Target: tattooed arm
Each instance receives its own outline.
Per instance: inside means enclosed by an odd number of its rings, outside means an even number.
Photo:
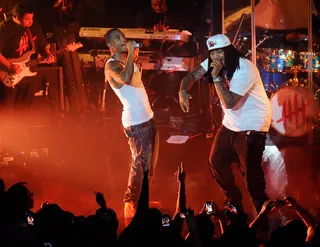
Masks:
[[[187,93],[192,87],[196,81],[200,79],[206,72],[206,71],[200,64],[199,66],[195,68],[192,72],[188,73],[182,80],[180,85],[179,98],[180,105],[183,112],[189,112],[189,97],[190,99],[191,95]]]
[[[192,72],[188,73],[182,80],[180,86],[180,92],[182,91],[186,91],[186,92],[190,90],[196,81],[200,79],[206,72],[206,71],[200,64],[199,66],[195,68]]]
[[[219,80],[214,81],[214,85],[219,98],[221,102],[224,106],[227,109],[231,109],[238,103],[242,96],[232,92],[233,91],[228,91],[230,90],[226,88],[224,81],[222,78],[219,78]]]
[[[210,65],[214,68],[213,69],[211,73],[216,91],[221,102],[226,109],[232,109],[239,101],[242,97],[241,95],[234,93],[227,88],[226,87],[224,81],[224,79],[218,76],[223,67],[223,65],[221,61],[215,61]]]

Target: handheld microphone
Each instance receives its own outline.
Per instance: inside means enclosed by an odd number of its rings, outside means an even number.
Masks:
[[[214,68],[213,66],[210,66],[205,74],[201,77],[200,81],[202,81],[206,79],[211,73]],[[226,67],[223,67],[222,70],[221,70],[219,75],[223,78],[227,75],[228,71],[224,68]]]
[[[209,67],[205,74],[200,78],[200,82],[204,81],[211,73],[213,69],[212,65],[211,67]]]
[[[142,46],[142,44],[140,43],[135,43],[134,46],[134,48],[141,48]]]

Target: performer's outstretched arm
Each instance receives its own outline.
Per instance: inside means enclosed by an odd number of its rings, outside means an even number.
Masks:
[[[185,76],[182,80],[180,86],[179,97],[180,105],[184,113],[189,111],[189,99],[191,95],[187,93],[190,90],[197,80],[201,79],[202,77],[206,72],[206,71],[200,64],[199,66]]]

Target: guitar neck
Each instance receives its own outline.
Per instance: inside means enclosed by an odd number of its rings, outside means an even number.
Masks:
[[[43,61],[47,58],[45,57],[41,57],[36,59],[30,60],[27,62],[26,61],[26,66],[29,67],[34,66]],[[60,53],[66,49],[65,47],[63,48],[62,48],[53,53],[52,54],[52,55],[56,55]]]

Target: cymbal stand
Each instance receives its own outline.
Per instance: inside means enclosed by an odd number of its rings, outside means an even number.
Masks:
[[[242,26],[243,21],[246,16],[246,14],[242,14],[238,27],[236,31],[236,33],[233,40],[232,45],[236,47],[237,46],[239,42],[238,38],[241,26]]]
[[[214,137],[214,133],[217,128],[218,123],[217,123],[214,119],[213,114],[213,104],[218,105],[219,105],[219,98],[216,96],[215,89],[213,82],[209,79],[208,82],[208,89],[209,97],[208,95],[209,114],[209,128],[206,134],[206,138],[212,138]],[[207,22],[208,26],[208,37],[211,37],[213,34],[213,25],[214,7],[213,0],[211,0],[210,3],[210,9],[211,17],[210,22]],[[214,120],[216,123],[216,125],[214,124]],[[210,79],[210,74],[209,77]]]
[[[266,36],[260,41],[259,42],[256,46],[256,49],[258,47],[268,39],[270,38],[270,36]],[[252,52],[250,49],[245,56],[247,58]]]

